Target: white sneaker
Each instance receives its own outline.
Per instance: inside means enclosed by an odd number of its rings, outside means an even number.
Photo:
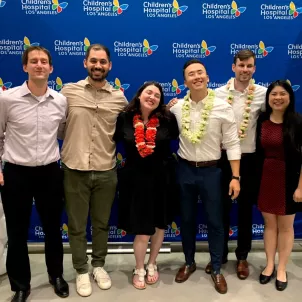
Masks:
[[[107,272],[105,271],[103,267],[97,267],[93,269],[93,276],[98,285],[101,289],[105,290],[110,288],[112,284],[111,279]]]
[[[92,292],[92,288],[89,275],[90,274],[87,273],[83,274],[78,274],[76,280],[76,288],[77,292],[80,296],[85,297],[90,296]]]

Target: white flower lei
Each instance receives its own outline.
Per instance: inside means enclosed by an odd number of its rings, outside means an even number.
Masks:
[[[182,129],[181,134],[185,137],[192,143],[194,144],[200,142],[205,135],[209,117],[214,103],[215,93],[212,89],[208,89],[208,96],[206,101],[205,102],[203,110],[201,110],[201,119],[199,129],[193,133],[190,129],[190,124],[191,120],[190,115],[190,92],[189,90],[184,98],[184,102],[182,106]]]
[[[246,134],[249,123],[251,107],[251,104],[254,98],[255,85],[255,81],[256,80],[252,79],[249,82],[247,97],[246,102],[245,100],[246,105],[244,109],[243,118],[239,128],[238,135],[241,141],[245,139],[247,135],[248,134]],[[229,94],[227,98],[228,103],[232,105],[234,97],[230,91],[230,86],[234,78],[232,78],[227,82],[226,89],[228,90]]]

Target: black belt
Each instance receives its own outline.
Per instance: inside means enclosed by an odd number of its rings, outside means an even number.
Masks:
[[[200,168],[198,167],[209,167],[216,166],[218,164],[218,160],[206,161],[197,162],[193,161],[189,161],[182,158],[179,158],[192,166]]]

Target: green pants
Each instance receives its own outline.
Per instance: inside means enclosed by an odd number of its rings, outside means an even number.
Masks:
[[[91,263],[93,267],[102,267],[105,262],[105,258],[107,254],[108,228],[108,223],[110,216],[112,204],[115,196],[117,181],[116,169],[105,171],[82,171],[70,169],[62,164],[64,171],[64,187],[66,203],[66,207],[68,218],[68,227],[69,241],[72,253],[72,257],[73,265],[77,272],[81,274],[88,272],[87,242],[86,231],[88,215],[90,210],[91,223],[92,227],[92,261]]]

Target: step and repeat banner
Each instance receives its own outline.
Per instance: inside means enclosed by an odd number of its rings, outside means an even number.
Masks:
[[[185,61],[194,58],[201,59],[207,68],[210,79],[209,87],[214,89],[226,83],[233,74],[231,68],[233,57],[238,50],[248,48],[256,53],[256,68],[255,79],[258,84],[266,86],[275,79],[287,79],[291,82],[297,98],[297,110],[302,112],[302,31],[302,0],[261,0],[257,1],[243,0],[207,0],[163,0],[159,1],[125,0],[0,0],[0,24],[2,29],[0,35],[0,87],[4,90],[22,84],[27,77],[22,69],[21,60],[22,52],[30,45],[40,45],[49,49],[53,57],[54,71],[49,80],[49,86],[59,92],[64,83],[77,81],[86,77],[87,73],[83,66],[83,61],[87,47],[93,43],[101,43],[110,48],[113,66],[108,79],[116,88],[122,89],[129,101],[141,84],[148,80],[156,80],[163,86],[166,102],[175,97],[181,97],[186,93],[183,85],[182,68]],[[131,242],[134,238],[116,227],[116,202],[113,207],[110,223],[109,242]],[[35,242],[43,241],[44,235],[34,206],[29,237],[29,241]],[[199,207],[197,230],[197,240],[207,240],[207,227],[202,208],[202,201],[198,201]],[[255,207],[252,231],[254,239],[262,239],[264,227],[261,215]],[[179,217],[166,230],[165,241],[180,241],[181,231]],[[231,239],[237,239],[237,203],[234,202],[232,216]],[[296,238],[302,238],[302,215],[298,213],[295,224]],[[64,241],[68,241],[67,216],[63,213],[62,236]],[[122,167],[125,159],[122,149],[118,149],[117,160],[118,166]],[[89,222],[87,228],[88,237],[91,241],[91,227]]]

